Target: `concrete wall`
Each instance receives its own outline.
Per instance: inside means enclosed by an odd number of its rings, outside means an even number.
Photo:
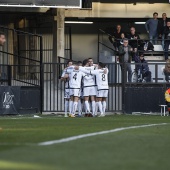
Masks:
[[[167,4],[163,3],[156,3],[152,4],[146,3],[136,3],[136,5],[130,4],[119,4],[111,3],[113,4],[106,3],[102,3],[94,2],[92,5],[92,10],[83,10],[73,9],[69,9],[65,11],[65,16],[68,17],[93,17],[114,18],[112,17],[119,18],[147,18],[152,17],[153,12],[158,12],[161,17],[161,15],[164,11],[165,12],[170,16],[170,5],[167,0]]]

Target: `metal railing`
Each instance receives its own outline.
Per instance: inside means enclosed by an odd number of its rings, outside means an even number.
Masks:
[[[102,57],[112,56],[116,56],[118,49],[115,48],[113,44],[109,41],[109,37],[112,38],[112,37],[115,38],[112,35],[101,29],[99,29],[98,36],[98,57],[99,61]],[[166,52],[167,54],[168,52],[168,56],[170,52],[169,49],[166,51],[162,48],[162,41],[161,39],[157,39],[157,46],[154,45],[154,50],[148,50],[144,49],[144,45],[147,41],[148,42],[152,41],[152,39],[139,39],[133,40],[135,39],[129,39],[129,44],[135,41],[137,46],[137,52],[142,52],[147,56],[164,56]],[[119,41],[118,39],[114,39],[115,44],[118,40]],[[164,39],[165,42],[170,40],[168,40],[168,39]],[[159,46],[159,47],[157,50],[156,47]],[[106,54],[103,54],[104,53]]]

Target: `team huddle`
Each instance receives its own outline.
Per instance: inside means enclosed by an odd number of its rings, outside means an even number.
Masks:
[[[78,116],[82,116],[82,113],[83,109],[85,113],[84,116],[87,117],[93,117],[98,116],[98,109],[100,113],[99,117],[103,117],[105,116],[106,104],[106,99],[108,95],[109,86],[108,85],[108,70],[104,64],[100,62],[97,64],[93,64],[93,60],[94,59],[90,58],[84,60],[82,64],[82,62],[77,62],[77,63],[73,65],[72,61],[69,60],[67,63],[67,67],[63,70],[63,72],[61,76],[61,80],[65,81],[65,117],[68,117],[68,110],[69,112],[69,117],[75,117],[77,109],[78,111]]]

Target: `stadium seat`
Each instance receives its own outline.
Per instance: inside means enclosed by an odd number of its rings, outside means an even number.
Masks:
[[[161,108],[161,117],[163,113],[164,116],[166,115],[166,109],[164,109],[168,106],[166,105],[159,105]],[[162,111],[163,109],[163,112]]]
[[[162,45],[154,45],[154,51],[163,51]]]

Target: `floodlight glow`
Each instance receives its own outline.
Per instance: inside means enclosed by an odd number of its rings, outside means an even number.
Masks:
[[[93,24],[93,22],[80,21],[65,21],[65,23],[76,24]]]
[[[145,24],[145,22],[133,22],[136,24]]]

